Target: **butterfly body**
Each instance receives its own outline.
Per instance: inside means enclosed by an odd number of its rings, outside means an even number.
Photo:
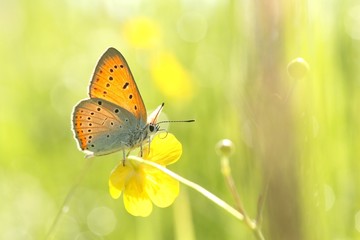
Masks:
[[[125,157],[125,149],[131,149],[139,146],[142,147],[143,142],[149,140],[150,136],[158,131],[159,127],[156,123],[156,119],[162,108],[163,104],[157,109],[157,113],[152,113],[151,117],[147,118],[146,110],[142,99],[129,68],[123,56],[115,48],[109,48],[100,59],[95,69],[89,89],[90,98],[81,101],[75,106],[72,117],[73,129],[75,137],[81,150],[85,152],[88,156],[109,154],[118,151],[123,150]]]
[[[103,155],[129,148],[134,148],[144,141],[148,136],[148,131],[149,125],[140,119],[136,119],[132,114],[125,109],[105,100],[98,98],[94,98],[81,101],[75,108],[74,111],[73,123],[76,132],[76,136],[79,141],[82,150],[86,150],[94,153],[94,155]]]

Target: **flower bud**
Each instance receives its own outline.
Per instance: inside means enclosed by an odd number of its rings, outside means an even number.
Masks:
[[[224,140],[220,140],[216,145],[216,151],[219,156],[224,156],[228,157],[232,155],[235,149],[232,141],[228,139],[222,139]]]
[[[302,58],[295,58],[288,64],[287,69],[288,73],[290,76],[292,78],[296,80],[304,78],[308,73],[310,69],[310,67],[308,63]]]

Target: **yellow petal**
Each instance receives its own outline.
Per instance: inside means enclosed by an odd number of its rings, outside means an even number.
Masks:
[[[144,190],[144,184],[145,176],[139,176],[139,175],[131,178],[127,184],[125,189],[124,191],[123,202],[124,200],[125,209],[131,214],[135,216],[139,216],[144,217],[149,216],[152,211],[152,203],[147,194]]]
[[[127,211],[129,213],[134,216],[137,216],[146,217],[150,215],[152,211],[152,203],[150,199],[148,198],[140,198],[131,196],[124,194],[124,195],[123,199],[125,208]]]
[[[161,171],[158,170],[151,167],[147,167],[143,169],[146,174],[146,181],[145,190],[152,201],[156,206],[161,207],[167,207],[173,203],[179,193],[179,182]]]
[[[174,135],[169,133],[165,134],[161,133],[156,135],[153,139],[150,144],[150,152],[146,151],[145,152],[144,158],[157,163],[161,165],[168,165],[173,163],[177,161],[180,157],[182,153],[182,146],[180,142],[178,141]]]
[[[110,179],[109,181],[109,190],[111,197],[115,199],[119,198],[122,192],[119,188],[115,187],[112,183]]]
[[[193,83],[190,74],[181,63],[177,59],[174,54],[167,52],[158,54],[152,61],[151,64],[151,72],[154,80],[158,87],[162,92],[164,94],[175,99],[184,100],[188,100],[192,98],[193,94]],[[168,81],[170,77],[171,81]]]
[[[123,189],[124,189],[126,180],[132,173],[134,171],[130,164],[125,165],[124,167],[122,163],[115,167],[110,176],[109,181],[109,191],[111,196],[115,199],[119,198]]]

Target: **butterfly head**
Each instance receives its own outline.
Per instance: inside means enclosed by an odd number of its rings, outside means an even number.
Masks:
[[[160,130],[160,126],[157,122],[158,117],[160,114],[164,106],[164,103],[163,103],[159,106],[148,116],[147,121],[146,129],[147,131],[147,136],[151,136],[155,134]]]
[[[156,123],[149,123],[147,129],[148,136],[151,136],[157,133],[160,129],[160,125]]]
[[[148,117],[147,122],[147,132],[148,136],[154,135],[155,134],[159,131],[166,131],[165,129],[161,129],[160,126],[160,124],[166,123],[177,122],[193,122],[196,120],[179,120],[181,121],[167,120],[158,122],[157,120],[164,106],[164,103],[163,103],[155,109]]]

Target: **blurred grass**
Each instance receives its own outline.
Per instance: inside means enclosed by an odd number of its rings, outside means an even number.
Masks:
[[[183,144],[183,157],[171,169],[203,186],[229,202],[233,202],[219,170],[219,161],[213,147],[222,138],[232,139],[236,146],[236,152],[232,159],[233,174],[248,213],[255,218],[257,197],[269,183],[269,190],[264,212],[264,234],[267,239],[358,239],[360,228],[359,127],[360,43],[360,1],[354,1],[205,1],[50,1],[1,0],[0,5],[0,102],[0,197],[0,239],[38,239],[44,237],[65,196],[79,174],[85,162],[82,153],[78,151],[70,129],[70,115],[73,107],[79,100],[87,97],[87,86],[97,60],[110,45],[119,49],[126,57],[148,109],[153,109],[161,102],[165,101],[165,112],[170,119],[196,119],[196,124],[173,124],[169,128]],[[251,231],[195,192],[182,188],[181,195],[175,205],[165,209],[156,208],[149,218],[135,218],[127,214],[120,199],[116,201],[110,198],[107,187],[109,173],[121,157],[118,153],[109,156],[97,158],[58,226],[56,239],[190,239],[252,239]],[[304,79],[294,80],[287,73],[287,63],[298,57],[305,58],[311,69]],[[189,90],[183,98],[169,90],[175,83],[180,90],[183,84],[171,81],[180,75]],[[172,66],[160,71],[164,54],[170,54]],[[101,216],[102,223],[94,221],[94,214]],[[292,92],[288,100],[284,100],[292,87]]]

